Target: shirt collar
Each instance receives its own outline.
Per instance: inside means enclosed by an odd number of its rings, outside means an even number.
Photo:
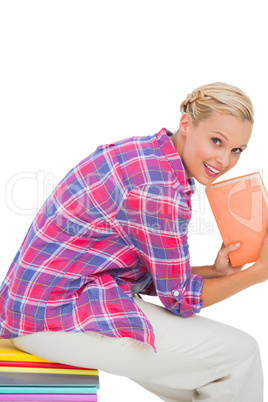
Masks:
[[[173,133],[163,127],[156,135],[158,141],[160,145],[162,151],[167,159],[170,163],[174,170],[178,180],[184,191],[189,197],[194,193],[195,189],[195,182],[193,178],[187,179],[187,176],[185,168],[181,159],[171,139]]]

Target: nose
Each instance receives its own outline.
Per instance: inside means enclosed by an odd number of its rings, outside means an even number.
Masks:
[[[227,150],[222,152],[217,155],[216,160],[222,167],[223,168],[224,168],[228,167],[229,163],[230,155],[228,151]]]

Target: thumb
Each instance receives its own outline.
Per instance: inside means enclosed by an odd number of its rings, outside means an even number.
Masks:
[[[231,244],[223,248],[222,247],[221,254],[225,254],[223,255],[228,256],[231,252],[235,251],[240,248],[241,244],[240,242],[232,244]]]

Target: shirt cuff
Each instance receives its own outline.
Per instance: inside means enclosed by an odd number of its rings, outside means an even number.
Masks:
[[[201,294],[203,286],[203,278],[198,275],[192,275],[190,282],[190,288],[182,290],[183,289],[176,289],[172,291],[172,294],[175,299],[180,305],[180,314],[186,318],[194,315],[195,314],[199,313],[203,305],[203,301],[201,299]]]

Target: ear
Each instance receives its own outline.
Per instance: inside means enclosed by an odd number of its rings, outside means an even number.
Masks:
[[[184,114],[183,114],[180,120],[180,126],[179,130],[182,135],[185,136],[189,133],[190,130],[192,125],[191,119],[186,113]]]

